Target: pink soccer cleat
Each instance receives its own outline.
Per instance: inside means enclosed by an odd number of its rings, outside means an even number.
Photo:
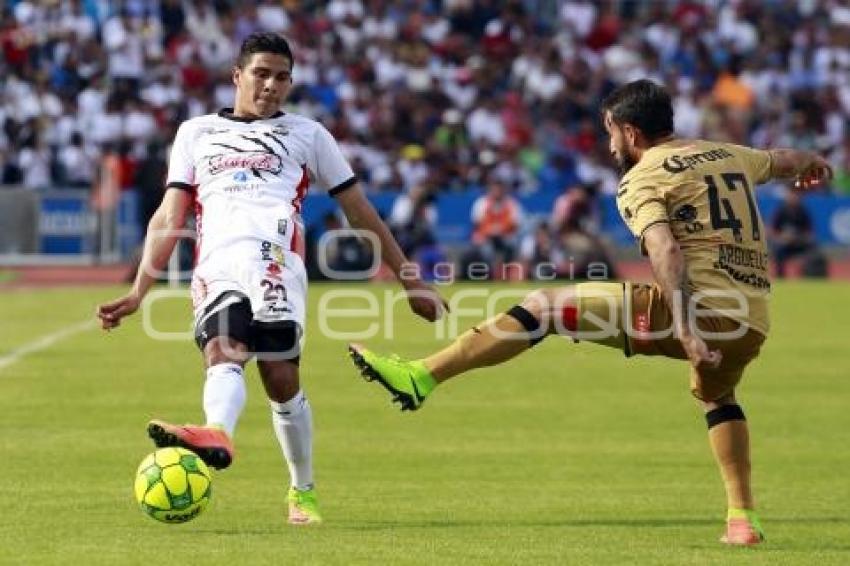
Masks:
[[[193,425],[174,425],[158,420],[151,420],[147,428],[148,434],[157,447],[179,446],[195,452],[207,465],[217,469],[227,468],[231,463],[234,457],[234,449],[230,439],[225,431],[216,427]]]
[[[720,542],[730,545],[750,546],[759,544],[765,540],[764,533],[757,516],[754,512],[750,511],[740,513],[736,512],[730,512],[730,516],[727,519],[727,525],[725,534],[721,537]]]

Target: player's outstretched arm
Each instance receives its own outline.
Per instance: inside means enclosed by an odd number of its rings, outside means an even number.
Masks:
[[[690,318],[690,297],[688,290],[684,256],[667,223],[656,223],[646,229],[642,235],[643,245],[649,257],[656,280],[660,287],[673,317],[675,331],[691,363],[696,367],[703,365],[717,367],[721,360],[721,353],[717,351],[710,351],[704,341],[691,331],[692,325]]]
[[[775,149],[770,151],[772,160],[771,171],[773,177],[781,179],[795,179],[795,188],[805,190],[833,178],[833,171],[828,161],[821,156],[813,152],[790,149]]]
[[[387,227],[363,193],[358,183],[336,196],[337,200],[353,228],[371,231],[379,239],[381,257],[384,263],[388,265],[408,293],[408,301],[413,312],[429,321],[436,321],[448,307],[446,303],[434,289],[404,267],[410,264]]]
[[[180,236],[180,231],[184,227],[186,215],[191,199],[190,193],[180,189],[172,188],[167,190],[159,207],[150,220],[144,244],[143,253],[135,281],[127,294],[110,302],[99,305],[96,313],[101,322],[102,328],[107,330],[119,326],[122,318],[136,312],[144,296],[157,279],[157,275],[166,265]]]

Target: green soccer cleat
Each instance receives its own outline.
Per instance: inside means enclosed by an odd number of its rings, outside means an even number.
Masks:
[[[290,487],[287,498],[289,510],[288,519],[289,523],[295,525],[313,525],[322,523],[322,519],[318,509],[317,497],[315,487],[308,490],[300,490]]]
[[[353,361],[367,381],[377,381],[393,395],[393,402],[400,402],[402,412],[408,410],[413,411],[420,408],[429,394],[433,391],[437,383],[421,361],[408,361],[395,356],[384,357],[376,354],[357,344],[349,344],[349,354]]]

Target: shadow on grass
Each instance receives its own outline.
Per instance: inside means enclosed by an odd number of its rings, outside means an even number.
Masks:
[[[684,526],[706,526],[723,525],[722,520],[705,518],[671,518],[667,519],[634,518],[630,519],[585,519],[519,520],[502,519],[490,520],[461,520],[377,521],[344,521],[330,524],[337,528],[355,530],[412,529],[474,527],[571,527],[578,528],[587,527],[668,528]],[[771,518],[765,522],[768,526],[775,524],[846,524],[850,527],[850,517],[828,517],[798,518]]]
[[[331,531],[371,532],[430,529],[485,528],[585,528],[589,527],[612,528],[667,528],[713,526],[722,529],[722,521],[718,519],[700,518],[669,518],[663,519],[641,518],[629,519],[585,519],[521,520],[502,519],[418,520],[399,521],[379,520],[327,520],[322,526],[308,527],[291,527],[283,523],[262,528],[209,528],[196,528],[194,532],[227,537],[266,536],[279,536],[282,529],[317,533]],[[767,526],[783,524],[844,524],[850,527],[850,517],[797,517],[793,518],[772,518],[766,521]],[[850,545],[818,544],[817,549],[828,551],[850,551]],[[765,548],[771,550],[782,550],[774,543]],[[715,544],[697,545],[692,548],[706,548]]]

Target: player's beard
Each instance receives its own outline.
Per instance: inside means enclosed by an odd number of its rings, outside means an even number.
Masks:
[[[624,144],[623,146],[619,147],[616,156],[617,163],[621,176],[626,174],[637,162],[628,151]]]

